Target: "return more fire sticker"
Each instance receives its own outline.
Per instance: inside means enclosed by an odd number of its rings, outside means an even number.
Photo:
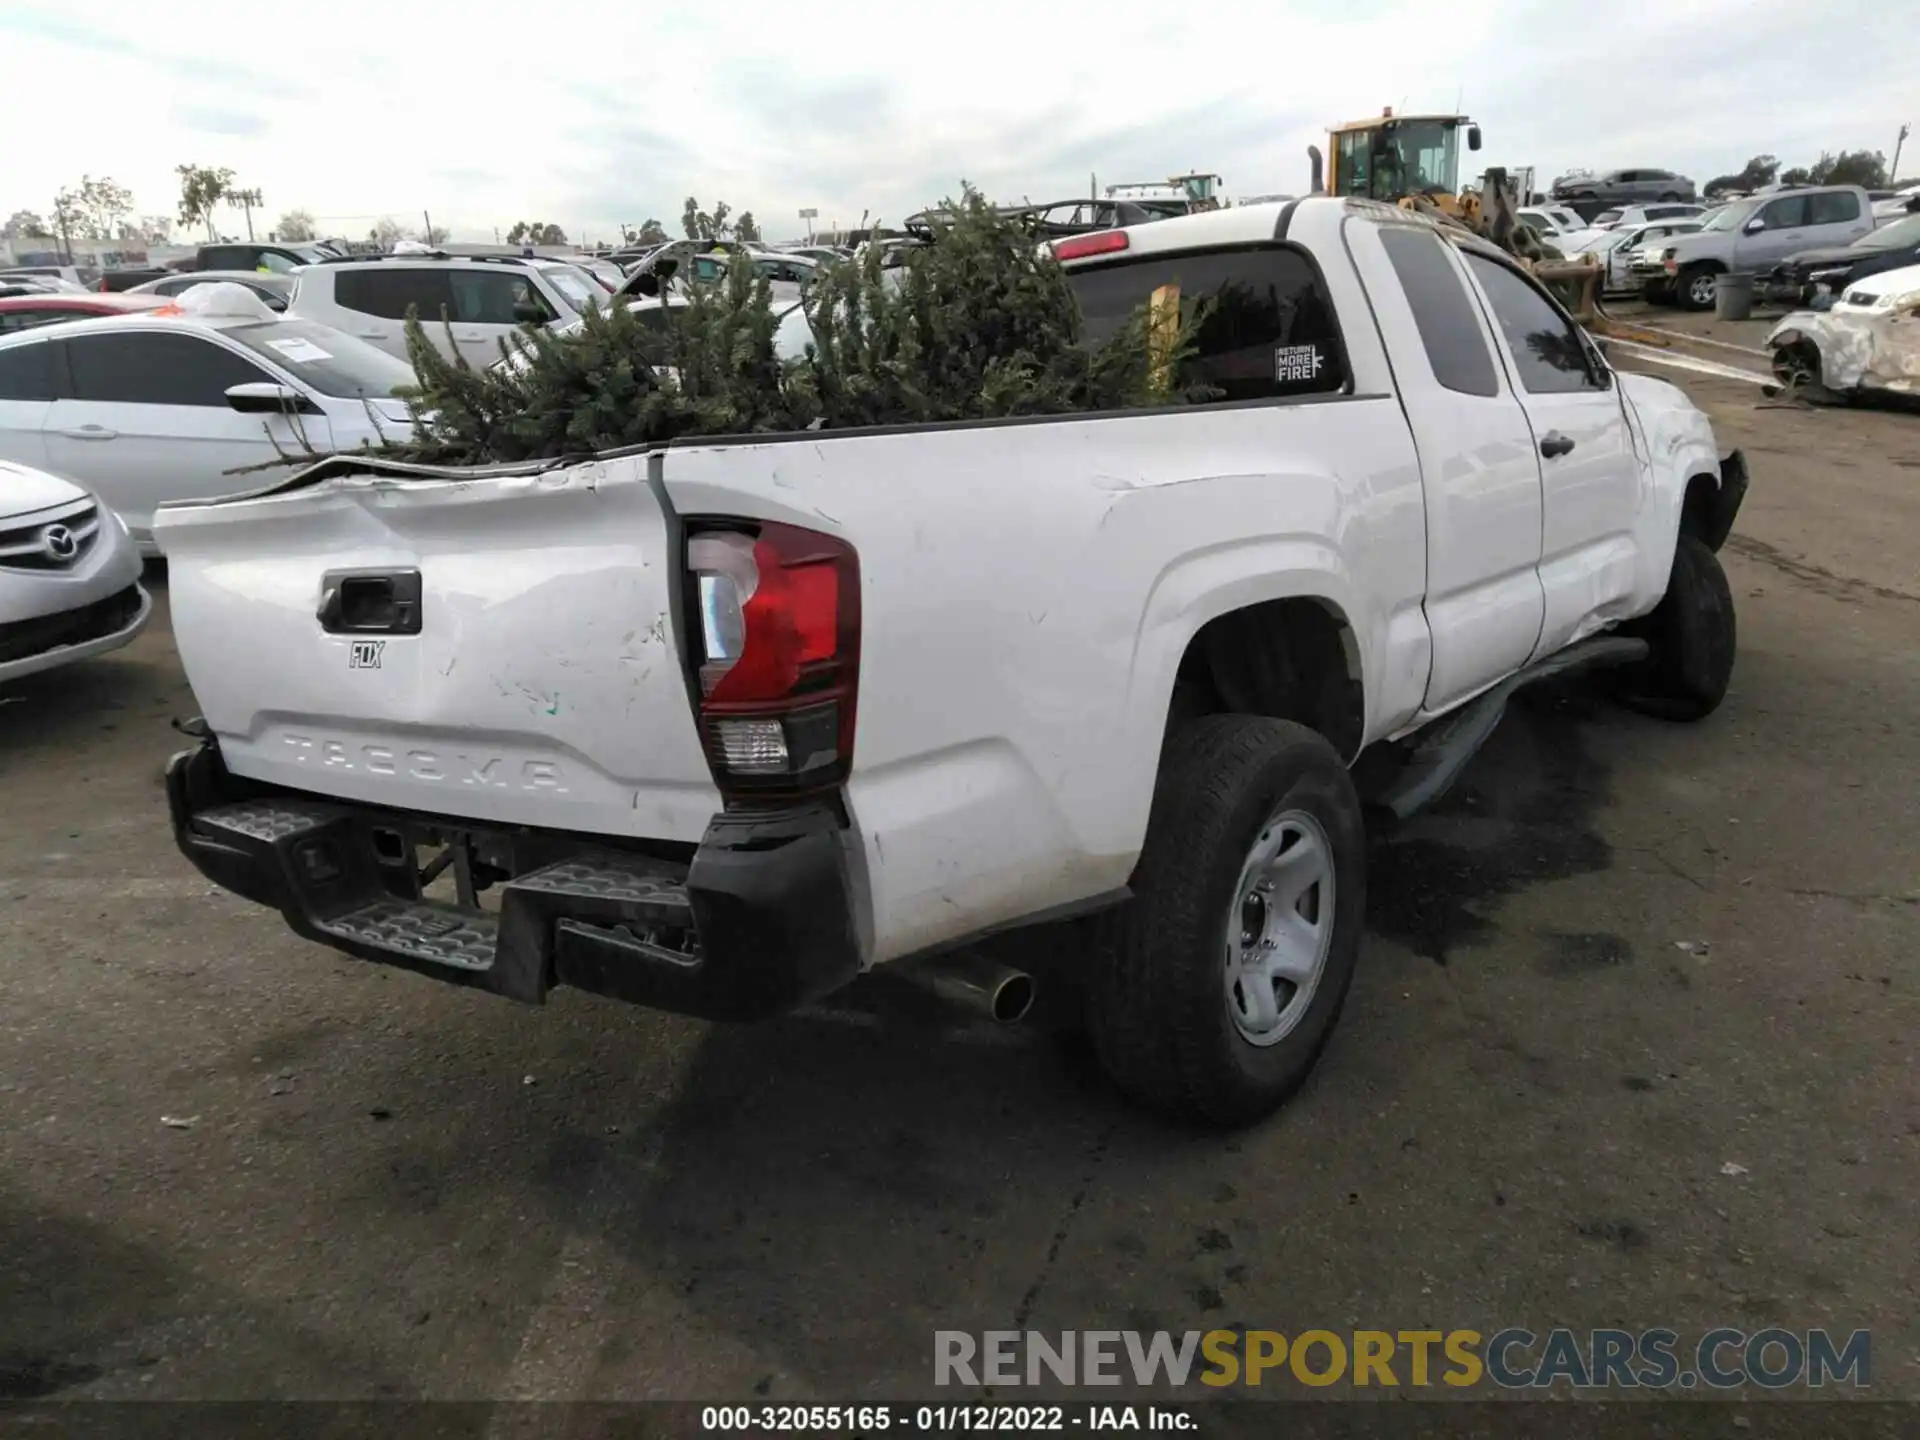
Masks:
[[[1313,382],[1318,379],[1325,362],[1317,345],[1277,346],[1274,351],[1275,383]]]

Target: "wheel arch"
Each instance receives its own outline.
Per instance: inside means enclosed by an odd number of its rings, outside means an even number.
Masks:
[[[1349,763],[1360,751],[1366,728],[1365,664],[1359,634],[1344,605],[1324,594],[1307,592],[1275,596],[1226,608],[1211,616],[1190,635],[1176,666],[1166,725],[1207,714],[1247,714],[1292,721],[1320,733]]]

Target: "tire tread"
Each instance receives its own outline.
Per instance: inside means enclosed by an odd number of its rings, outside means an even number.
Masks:
[[[1100,1064],[1124,1093],[1152,1108],[1218,1124],[1241,1124],[1271,1110],[1285,1096],[1249,1093],[1222,1070],[1213,1030],[1223,1022],[1224,1002],[1219,984],[1195,986],[1185,967],[1214,926],[1218,867],[1244,858],[1234,830],[1247,788],[1260,785],[1278,763],[1295,763],[1306,786],[1330,784],[1358,833],[1360,808],[1345,767],[1322,735],[1292,722],[1242,715],[1213,715],[1193,722],[1170,735],[1156,785],[1147,837],[1134,874],[1135,899],[1100,919],[1094,928],[1087,1005],[1088,1026]],[[1353,966],[1330,959],[1322,984],[1336,986],[1332,1009],[1286,1092],[1305,1078],[1338,1013]],[[1364,863],[1337,874],[1338,913],[1364,901]]]

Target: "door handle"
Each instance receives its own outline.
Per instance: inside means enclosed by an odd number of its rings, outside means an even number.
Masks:
[[[387,334],[384,330],[364,330],[353,332],[357,337],[372,340],[384,339]]]
[[[1539,442],[1539,451],[1544,458],[1558,458],[1571,452],[1575,447],[1575,441],[1571,438],[1550,430]]]
[[[90,424],[83,426],[61,430],[62,435],[68,438],[83,441],[103,441],[117,438],[117,432],[102,426]]]
[[[422,576],[416,568],[390,571],[360,570],[329,572],[323,576],[321,601],[315,615],[324,631],[331,634],[419,635],[422,627]]]

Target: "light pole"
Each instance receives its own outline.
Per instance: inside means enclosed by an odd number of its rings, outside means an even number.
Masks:
[[[1897,183],[1899,175],[1899,161],[1904,142],[1910,132],[1910,124],[1902,123],[1897,134],[1895,150],[1887,178],[1890,185]]]
[[[817,216],[818,212],[816,207],[802,208],[798,213],[800,218],[807,222],[807,237],[810,244],[813,238],[813,221]]]

